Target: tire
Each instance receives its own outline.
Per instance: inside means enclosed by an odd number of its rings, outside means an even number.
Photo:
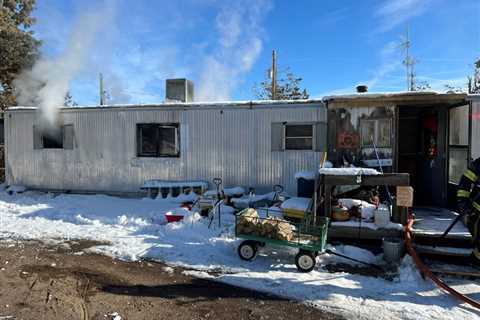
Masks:
[[[313,270],[316,264],[316,258],[314,253],[309,251],[304,250],[300,250],[298,254],[297,254],[295,258],[295,262],[297,269],[301,272],[309,272]]]
[[[248,261],[252,261],[257,256],[258,250],[258,246],[256,242],[254,241],[246,240],[241,243],[238,248],[238,254],[242,260]]]

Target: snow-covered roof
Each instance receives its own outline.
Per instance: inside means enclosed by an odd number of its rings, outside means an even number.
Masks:
[[[398,92],[375,92],[357,93],[338,95],[325,96],[322,100],[325,101],[352,100],[367,100],[374,99],[397,100],[402,100],[431,99],[444,99],[448,100],[453,99],[465,99],[468,94],[462,93],[443,93],[435,91],[400,91]]]
[[[239,101],[228,101],[206,102],[166,102],[154,104],[124,104],[102,105],[103,106],[93,105],[69,107],[60,106],[59,109],[64,110],[95,109],[105,109],[118,108],[122,109],[139,108],[166,108],[170,109],[201,108],[214,108],[237,107],[279,107],[293,105],[316,104],[323,104],[323,99],[304,99],[300,100],[261,100]],[[39,109],[36,107],[18,106],[8,107],[8,111],[34,110]]]
[[[69,107],[60,106],[59,109],[66,110],[113,109],[111,108],[124,109],[140,108],[151,109],[159,108],[170,109],[178,109],[201,108],[209,109],[222,108],[245,107],[251,108],[254,107],[287,107],[291,105],[320,104],[333,101],[358,101],[379,99],[397,101],[403,101],[407,100],[411,101],[427,99],[457,100],[475,100],[480,99],[480,95],[476,94],[472,95],[468,95],[464,93],[442,93],[434,91],[400,91],[398,92],[377,92],[355,93],[339,95],[330,95],[322,98],[295,100],[250,100],[228,101],[206,102],[168,102],[144,104],[130,104],[92,105]],[[8,111],[29,111],[38,109],[37,107],[25,106],[8,107]]]
[[[480,94],[469,94],[466,99],[470,101],[475,100],[480,100]]]

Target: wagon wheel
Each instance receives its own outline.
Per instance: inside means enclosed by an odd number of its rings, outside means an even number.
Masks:
[[[241,243],[238,248],[238,253],[240,257],[242,260],[251,261],[257,256],[258,250],[258,245],[255,241],[247,240]]]
[[[297,267],[297,269],[301,272],[309,272],[313,270],[316,264],[316,258],[314,252],[309,251],[305,250],[300,250],[296,256],[295,259],[295,263]]]

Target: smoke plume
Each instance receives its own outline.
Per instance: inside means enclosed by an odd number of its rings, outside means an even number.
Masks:
[[[80,15],[75,23],[68,43],[64,51],[59,56],[52,58],[42,57],[35,63],[31,70],[26,70],[20,74],[18,78],[13,82],[16,89],[17,103],[22,106],[34,106],[40,109],[42,118],[46,121],[48,125],[53,126],[56,121],[58,108],[64,105],[64,100],[69,88],[70,83],[88,64],[92,49],[94,50],[96,39],[99,33],[113,14],[113,9],[110,7],[105,7],[105,9],[94,12],[87,12]]]
[[[214,54],[204,56],[203,67],[200,76],[199,91],[198,89],[197,100],[202,101],[221,101],[229,100],[234,89],[242,80],[242,76],[250,71],[261,52],[263,43],[262,41],[263,29],[261,25],[265,15],[270,10],[271,6],[270,1],[256,0],[247,0],[243,1],[228,2],[226,6],[222,8],[216,18],[216,30],[219,36],[217,46]]]

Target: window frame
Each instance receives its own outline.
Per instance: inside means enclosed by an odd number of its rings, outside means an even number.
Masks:
[[[375,148],[392,148],[393,146],[392,138],[393,122],[391,118],[377,118],[373,119],[360,119],[360,131],[361,145],[360,143],[361,148],[373,148],[375,143]],[[389,126],[388,144],[386,145],[379,143],[381,134],[380,129],[380,122],[386,122]],[[374,123],[374,135],[373,139],[372,144],[366,144],[364,134],[364,130],[367,128],[363,125],[367,123]]]
[[[310,122],[306,123],[307,122],[296,122],[294,123],[284,123],[283,128],[283,150],[288,151],[311,151],[315,150],[316,140],[315,141],[316,134],[315,129],[316,131],[315,124]],[[287,136],[287,126],[310,126],[312,131],[312,132],[311,136]],[[293,149],[287,148],[287,140],[290,139],[309,139],[311,140],[311,144],[310,148],[305,148],[299,149],[297,148]]]
[[[43,128],[42,126],[34,125],[33,128],[33,150],[73,150],[76,144],[75,141],[74,125],[71,123],[67,123],[56,127],[59,132],[59,140],[56,146],[46,146],[47,140],[54,141],[55,139],[50,138]]]
[[[136,123],[136,156],[139,158],[179,158],[181,153],[180,148],[180,123],[153,123]],[[160,153],[160,143],[161,145],[160,136],[160,128],[175,128],[175,152],[170,154]],[[146,127],[155,128],[155,138],[155,152],[143,152],[142,147],[142,128],[148,128]]]

